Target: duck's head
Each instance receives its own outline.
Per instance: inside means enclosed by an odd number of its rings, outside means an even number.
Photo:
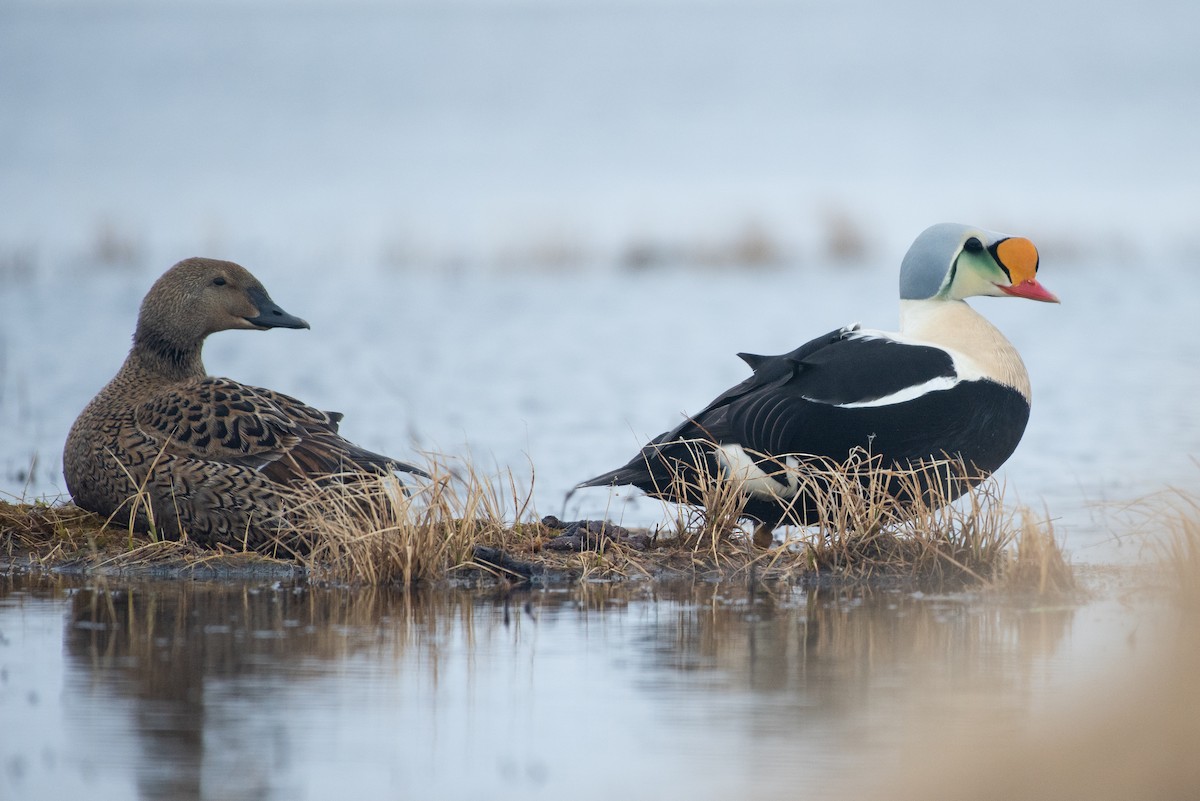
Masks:
[[[202,258],[190,258],[176,264],[158,279],[143,300],[138,321],[138,332],[180,346],[198,342],[211,333],[231,329],[265,330],[271,328],[309,328],[307,322],[286,312],[273,301],[260,281],[244,268],[232,262]]]
[[[1030,240],[960,224],[942,223],[931,226],[919,235],[903,259],[900,276],[900,297],[904,300],[923,300],[928,299],[959,300],[972,296],[1012,296],[1047,302],[1059,302],[1057,297],[1043,287],[1036,278],[1039,261],[1038,251]]]

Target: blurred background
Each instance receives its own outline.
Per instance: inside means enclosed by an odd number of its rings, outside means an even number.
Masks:
[[[1200,115],[1200,5],[1174,0],[1122,3],[1016,0],[1002,4],[842,2],[610,1],[443,2],[3,1],[0,5],[0,408],[5,492],[62,493],[58,452],[73,417],[121,363],[140,298],[157,274],[192,254],[233,259],[255,271],[283,307],[312,321],[312,332],[214,336],[206,355],[211,371],[273,386],[347,414],[346,434],[374,449],[459,451],[526,475],[532,462],[550,514],[571,484],[625,461],[643,442],[745,375],[735,351],[782,352],[842,323],[894,326],[896,269],[907,245],[927,224],[952,219],[1030,236],[1042,249],[1042,280],[1066,301],[1061,309],[1003,302],[979,304],[1026,353],[1038,398],[1020,473],[1037,477],[1017,486],[1030,500],[1065,493],[1106,497],[1108,484],[1173,477],[1200,440],[1190,402],[1199,383],[1189,346],[1200,245],[1200,161],[1193,132]]]
[[[1192,39],[1200,12],[1188,2],[1096,3],[1019,0],[1002,4],[839,2],[622,2],[618,0],[434,2],[6,1],[0,7],[0,189],[4,212],[0,224],[5,274],[63,266],[145,264],[157,271],[193,252],[235,256],[278,274],[292,264],[430,270],[730,261],[804,261],[896,255],[929,222],[959,218],[1016,228],[1055,246],[1046,256],[1124,250],[1197,254],[1196,195],[1200,171],[1192,130],[1200,108],[1200,59]]]

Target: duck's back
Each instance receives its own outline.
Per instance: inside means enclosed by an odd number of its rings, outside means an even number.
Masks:
[[[75,504],[142,531],[152,530],[159,536],[175,540],[185,535],[202,544],[260,548],[278,537],[282,487],[254,468],[213,452],[210,458],[195,458],[170,434],[139,423],[147,408],[168,397],[196,399],[187,383],[166,393],[155,391],[123,371],[91,401],[73,425],[64,449],[64,477]],[[202,410],[194,403],[191,409],[179,409],[183,415]]]

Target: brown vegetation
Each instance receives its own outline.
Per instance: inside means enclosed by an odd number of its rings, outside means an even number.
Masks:
[[[293,561],[275,558],[254,552],[236,552],[226,547],[209,549],[188,541],[156,540],[151,535],[112,525],[103,518],[68,503],[13,503],[0,500],[0,571],[37,571],[86,572],[100,574],[134,574],[142,576],[203,576],[232,578],[242,576],[293,576],[303,572]]]
[[[1012,512],[1003,507],[1001,485],[989,479],[952,504],[944,500],[949,491],[925,474],[869,469],[870,464],[855,460],[801,477],[823,510],[819,524],[805,529],[788,528],[783,542],[770,549],[758,548],[742,522],[743,493],[737,480],[701,477],[704,506],[671,506],[664,524],[652,530],[631,531],[606,521],[563,522],[533,514],[530,490],[522,491],[511,474],[485,479],[469,465],[432,464],[432,480],[414,487],[389,476],[356,476],[342,483],[304,486],[296,491],[281,542],[307,541],[309,552],[295,558],[199,547],[189,542],[157,541],[146,535],[107,525],[104,520],[68,504],[0,503],[0,558],[11,567],[127,572],[145,566],[156,572],[232,571],[301,571],[315,579],[368,585],[429,583],[447,579],[555,582],[688,575],[798,580],[807,582],[896,580],[923,583],[950,581],[1011,586],[1044,594],[1071,590],[1071,570],[1049,525],[1024,508]],[[907,496],[916,500],[901,503],[894,498],[897,481]]]

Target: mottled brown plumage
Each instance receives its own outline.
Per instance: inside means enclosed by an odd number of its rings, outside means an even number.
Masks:
[[[360,448],[337,434],[341,414],[321,411],[282,393],[207,375],[201,357],[203,341],[210,333],[230,329],[307,328],[309,324],[277,307],[256,277],[232,262],[194,258],[177,263],[155,283],[142,303],[131,351],[119,372],[84,409],[70,431],[64,450],[64,475],[75,504],[126,524],[130,518],[141,531],[153,525],[159,535],[174,539],[184,534],[201,544],[261,548],[278,543],[282,503],[290,487],[347,473],[397,470],[426,475],[415,467]],[[305,544],[293,541],[287,545],[301,550]]]

